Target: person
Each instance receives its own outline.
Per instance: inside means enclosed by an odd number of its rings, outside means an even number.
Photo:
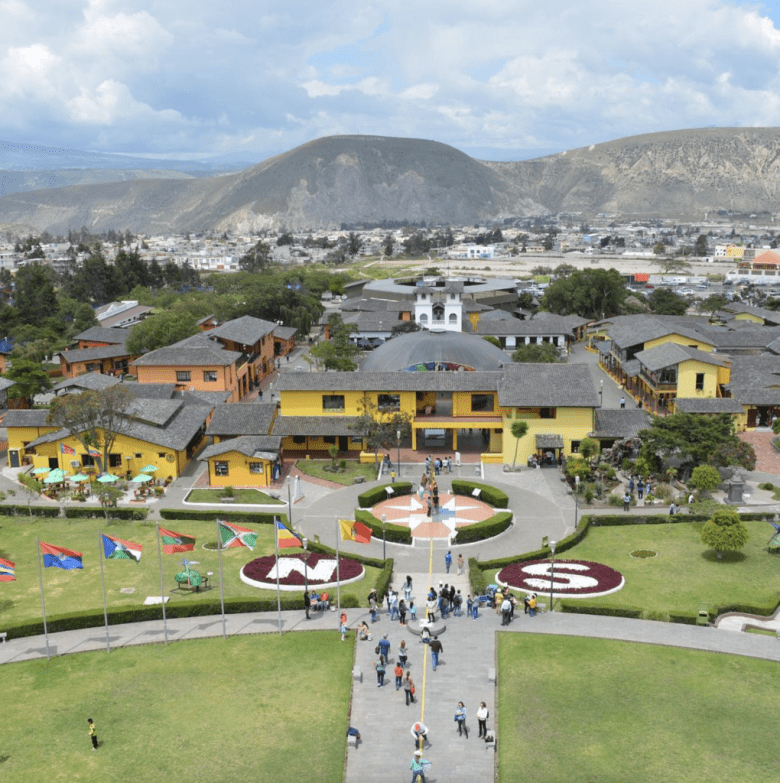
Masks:
[[[512,607],[511,602],[507,596],[505,596],[501,604],[501,610],[502,620],[501,625],[504,626],[509,625],[510,621],[510,615]]]
[[[342,611],[340,618],[340,623],[341,641],[345,641],[347,629],[347,616],[346,612]]]
[[[440,641],[438,640],[438,636],[434,636],[432,642],[431,640],[429,645],[431,652],[433,670],[436,671],[439,661],[439,655],[443,653],[443,648]]]
[[[458,554],[457,565],[457,571],[458,575],[462,575],[463,573],[464,563],[462,554]]]
[[[458,590],[454,598],[453,603],[454,608],[453,615],[458,617],[462,616],[462,604],[463,600],[460,589]]]
[[[384,679],[386,663],[384,657],[380,654],[377,660],[374,665],[377,675],[377,687],[383,687],[384,683]]]
[[[414,756],[410,764],[410,768],[412,771],[412,783],[426,783],[425,771],[425,767],[429,765],[428,761],[422,758],[422,751],[416,750]]]
[[[391,479],[391,483],[395,483],[396,477],[396,473],[394,469],[390,472]]]
[[[426,624],[422,629],[420,636],[420,642],[426,644],[430,644],[430,630]]]
[[[529,611],[529,615],[534,618],[537,606],[537,598],[536,593],[532,593],[529,599],[528,605]]]
[[[357,632],[360,640],[372,640],[372,636],[370,632],[369,628],[365,621],[362,621],[358,627]]]
[[[625,397],[623,395],[620,400],[620,407],[621,409],[625,409],[626,405]]]
[[[426,500],[426,514],[427,518],[432,516],[432,511],[433,507],[432,500],[430,494],[429,494]]]
[[[638,498],[640,501],[643,497],[643,494],[645,487],[644,481],[640,478],[637,484],[637,490]]]
[[[445,560],[446,572],[449,574],[452,562],[452,558],[451,551],[447,551],[446,555],[445,556]]]
[[[688,497],[688,505],[691,506],[694,502],[694,494],[691,492]]]
[[[530,594],[526,594],[524,598],[524,614],[528,614],[529,612],[530,600]]]
[[[676,513],[676,506],[674,501],[672,501],[670,505],[669,511],[669,515],[672,516]]]
[[[507,595],[511,604],[510,617],[510,621],[514,619],[514,613],[517,606],[517,598],[511,593]]]
[[[311,599],[309,593],[306,591],[304,591],[304,601],[305,613],[306,619],[310,619],[310,615]]]
[[[421,501],[424,495],[426,482],[427,482],[427,477],[424,473],[417,488],[418,497]]]
[[[406,668],[408,656],[408,649],[405,640],[402,639],[399,646],[398,659],[400,664],[405,668]]]
[[[405,692],[406,706],[415,702],[414,694],[415,692],[415,686],[409,671],[407,671],[403,683],[403,688]]]
[[[380,641],[379,639],[378,646],[379,650],[385,661],[389,661],[389,655],[391,644],[388,639],[388,635],[386,633]]]
[[[473,617],[473,610],[474,602],[473,597],[470,593],[467,598],[467,612],[469,617]]]
[[[400,658],[394,669],[395,680],[396,690],[399,690],[402,686],[402,681],[404,673],[404,667],[401,665]]]
[[[428,455],[425,460],[425,470],[427,475],[430,475],[431,463],[431,455]]]
[[[631,496],[629,492],[626,492],[623,499],[623,507],[625,512],[628,512],[630,510]]]
[[[88,734],[90,736],[92,744],[92,750],[98,750],[98,740],[97,735],[96,726],[92,718],[88,718],[87,721],[89,725]]]
[[[407,575],[405,583],[403,587],[405,601],[406,600],[408,604],[411,600],[412,594],[412,580],[411,576]]]
[[[439,491],[438,484],[434,483],[432,490],[432,502],[434,511],[438,513],[440,508],[439,501]]]
[[[434,467],[435,475],[440,475],[442,463],[440,458],[438,457],[437,457],[434,462]]]
[[[466,709],[463,702],[459,701],[456,709],[454,718],[456,723],[458,724],[458,731],[460,737],[465,733],[466,739],[468,739],[468,730],[466,724]]]
[[[487,736],[486,722],[489,716],[489,712],[485,702],[481,702],[480,707],[476,714],[479,728],[479,739]]]
[[[400,614],[398,599],[398,593],[393,591],[390,601],[390,620],[393,621],[396,617],[401,615]]]
[[[452,469],[452,457],[448,456],[446,461],[447,463],[446,468],[447,466],[447,473],[451,475]]]
[[[371,619],[372,624],[378,620],[377,600],[376,601],[375,593],[369,596],[369,604]]]
[[[415,722],[412,726],[411,733],[414,738],[415,746],[419,744],[422,746],[428,741],[428,728],[423,722]]]
[[[629,493],[633,493],[635,485],[633,475],[632,475],[629,480],[628,487]]]
[[[503,601],[504,594],[501,588],[498,588],[494,595],[494,605],[496,614],[501,614],[501,605]]]
[[[417,612],[416,607],[413,600],[411,600],[409,605],[410,619],[412,622],[416,621],[417,616]]]
[[[404,599],[401,599],[398,604],[398,609],[399,615],[400,625],[405,626],[406,624],[407,605]]]
[[[426,604],[426,618],[427,622],[433,623],[437,622],[436,621],[435,613],[437,608],[437,599],[434,597],[429,600]]]

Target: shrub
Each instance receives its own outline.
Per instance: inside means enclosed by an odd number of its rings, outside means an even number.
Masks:
[[[413,486],[411,482],[398,482],[394,484],[386,484],[374,487],[362,493],[358,497],[358,501],[360,508],[370,508],[388,497],[386,491],[386,487],[391,487],[396,495],[410,495],[413,490]]]
[[[381,520],[375,516],[369,511],[362,509],[355,510],[355,520],[364,524],[370,528],[372,532],[372,537],[382,539],[383,535],[382,524]],[[396,543],[407,544],[411,544],[411,530],[407,527],[386,523],[384,532],[385,540]]]
[[[475,558],[469,558],[468,564],[469,566],[469,578],[472,595],[480,596],[486,594],[487,583],[485,579],[483,568]]]
[[[587,437],[580,441],[579,452],[585,460],[587,460],[599,453],[599,442],[593,438]]]
[[[574,479],[579,476],[580,482],[590,474],[590,467],[584,459],[580,457],[572,457],[567,460],[565,469],[568,476]]]
[[[20,505],[11,504],[2,506],[1,513],[8,516],[21,516],[48,517],[58,517],[60,513],[60,506],[32,506]]]
[[[160,514],[163,519],[170,520],[193,520],[208,521],[223,520],[229,522],[256,524],[272,524],[276,518],[287,525],[288,520],[286,514],[275,514],[264,512],[253,512],[210,510],[168,509],[161,509]]]
[[[110,508],[109,513],[109,519],[133,520],[137,521],[146,519],[150,510],[143,508]],[[65,509],[65,518],[105,518],[105,511],[102,507],[94,506],[84,506],[82,507],[69,507]]]
[[[388,558],[384,565],[375,585],[378,596],[382,597],[386,595],[392,579],[394,565],[394,561],[392,558]]]
[[[611,493],[608,497],[608,503],[610,506],[614,506],[618,507],[623,505],[623,498],[619,496]],[[633,496],[632,499],[633,501]]]
[[[742,522],[738,513],[731,509],[723,509],[715,512],[702,529],[701,538],[702,542],[716,550],[718,559],[722,559],[722,552],[727,551],[736,551],[740,549],[747,543],[749,536],[747,529]]]
[[[758,488],[769,491],[775,491],[775,485],[770,482],[765,482],[758,485]],[[776,422],[780,422],[780,418]]]
[[[473,524],[466,527],[459,528],[456,533],[455,543],[460,545],[493,537],[510,527],[512,523],[513,515],[511,511],[502,511],[478,523]]]
[[[592,488],[588,487],[585,491],[584,496],[587,504],[591,504],[594,498],[594,492]]]
[[[558,602],[559,610],[564,612],[628,618],[637,619],[642,617],[644,611],[640,608],[634,607],[609,606],[601,605],[591,599],[586,603],[580,600],[560,598]]]
[[[715,489],[721,481],[720,475],[717,469],[709,465],[699,465],[693,469],[691,476],[688,483],[691,487],[707,491]]]
[[[231,498],[235,497],[235,492],[233,486],[227,486],[222,489],[222,496],[227,498]]]
[[[476,482],[454,479],[452,482],[452,490],[453,494],[458,495],[471,496],[476,488],[481,490],[479,499],[487,503],[495,508],[500,508],[504,509],[508,508],[508,496],[500,490],[492,486]]]

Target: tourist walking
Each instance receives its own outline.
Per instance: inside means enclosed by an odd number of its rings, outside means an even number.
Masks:
[[[458,575],[462,575],[463,573],[464,563],[462,554],[459,554],[457,560],[457,571]]]
[[[404,597],[408,604],[411,601],[413,585],[411,576],[407,575],[406,580],[403,587]]]
[[[478,722],[479,732],[478,737],[482,738],[487,736],[486,722],[489,716],[489,712],[485,702],[481,702],[480,707],[477,712],[476,715]]]
[[[645,485],[644,481],[640,478],[637,484],[637,492],[638,498],[640,501],[643,497],[644,489],[645,489]]]
[[[621,409],[625,409],[626,405],[625,397],[621,397],[620,402],[620,407]]]
[[[422,751],[416,750],[410,764],[410,768],[412,771],[412,783],[426,783],[425,770],[431,763],[422,758]]]
[[[374,665],[375,670],[377,675],[377,687],[383,687],[384,683],[384,679],[386,668],[386,662],[383,656],[380,654],[377,660]]]
[[[399,659],[394,669],[395,681],[396,690],[399,690],[402,686],[402,681],[404,673],[404,668],[401,663]]]
[[[509,625],[510,621],[510,616],[512,608],[511,602],[507,596],[505,596],[501,604],[501,614],[502,618],[501,625],[505,626]]]
[[[623,507],[625,512],[628,512],[630,509],[631,497],[630,493],[626,492],[623,499]]]
[[[386,633],[381,640],[379,640],[377,647],[378,647],[380,654],[384,657],[385,661],[389,661],[389,655],[391,644],[388,639],[388,635]]]
[[[451,551],[448,551],[445,556],[445,562],[446,570],[447,574],[449,574],[452,562],[452,558]]]
[[[345,641],[346,637],[347,627],[347,613],[342,611],[340,618],[340,623],[341,641]]]
[[[406,668],[408,656],[408,649],[405,640],[402,639],[399,646],[398,657],[399,663],[405,668]]]
[[[308,591],[304,591],[304,598],[305,616],[307,620],[310,619],[310,615],[311,599]]]
[[[433,596],[426,604],[426,621],[430,623],[435,623],[436,621],[435,613],[437,608],[437,599]]]
[[[465,735],[468,740],[468,729],[466,723],[466,709],[463,702],[459,701],[456,709],[454,719],[458,726],[458,730],[459,736]]]
[[[398,604],[398,609],[399,615],[400,625],[405,626],[406,624],[407,605],[405,600],[401,599]]]
[[[88,733],[91,739],[92,745],[92,750],[98,750],[98,740],[97,735],[96,726],[92,718],[88,718],[87,721],[89,726]]]
[[[415,686],[410,674],[407,670],[403,683],[403,688],[405,692],[406,706],[416,701],[414,697],[415,691]]]
[[[438,636],[434,636],[429,645],[431,652],[432,664],[434,672],[439,664],[439,657],[443,652],[443,648],[440,641],[438,640]]]
[[[537,606],[537,597],[535,593],[532,593],[528,601],[529,615],[534,618]]]

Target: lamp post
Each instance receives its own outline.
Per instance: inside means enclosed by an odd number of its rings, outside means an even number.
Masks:
[[[308,545],[309,541],[307,537],[303,537],[302,542],[302,546],[304,550],[302,554],[302,558],[304,561],[304,563],[305,592],[308,594],[308,560],[311,554],[308,550]]]
[[[553,606],[553,596],[554,574],[554,556],[557,542],[553,540],[549,542],[551,553],[551,575],[550,598],[550,612],[554,611]]]
[[[386,560],[386,538],[385,534],[386,528],[386,515],[382,514],[381,520],[382,524],[383,546],[383,560]]]
[[[576,531],[578,523],[578,497],[580,478],[579,476],[575,476],[575,488],[574,492],[575,508],[575,515],[574,526]]]
[[[600,396],[600,407],[603,407],[603,391],[604,383],[603,378],[600,382],[600,388],[599,392]]]
[[[397,477],[400,478],[401,472],[400,453],[401,431],[399,428],[396,433],[397,437]]]
[[[287,478],[288,500],[288,522],[291,529],[293,528],[292,521],[293,520],[292,513],[291,490],[292,477],[288,474]]]

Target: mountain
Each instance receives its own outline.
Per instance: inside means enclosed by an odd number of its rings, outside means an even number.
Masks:
[[[93,230],[116,229],[155,234],[212,229],[327,228],[346,223],[393,221],[462,224],[505,217],[576,211],[586,216],[604,212],[637,217],[670,217],[693,220],[715,210],[775,211],[780,190],[780,128],[683,130],[631,137],[525,161],[511,162],[478,161],[448,145],[426,140],[368,136],[341,136],[321,138],[268,159],[237,174],[183,179],[139,179],[16,193],[0,198],[0,227],[58,233],[86,225]]]

